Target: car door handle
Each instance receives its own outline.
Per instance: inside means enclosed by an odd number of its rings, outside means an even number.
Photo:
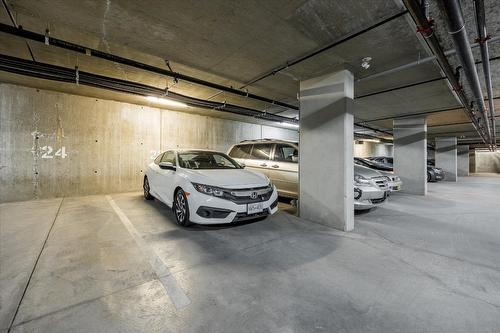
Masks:
[[[267,167],[267,164],[263,163],[261,164],[260,165],[260,166],[265,167]]]
[[[279,168],[279,165],[272,165],[272,168]]]

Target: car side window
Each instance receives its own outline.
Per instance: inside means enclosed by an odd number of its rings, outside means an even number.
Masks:
[[[158,155],[154,161],[154,163],[158,165],[161,161],[162,157],[163,157],[164,153],[162,153]]]
[[[264,160],[268,160],[270,159],[272,144],[254,144],[253,147],[250,158],[255,159]]]
[[[234,158],[238,158],[245,159],[250,157],[251,150],[252,148],[252,144],[245,144],[243,145],[238,145],[234,146],[232,150],[230,151],[229,156]]]
[[[277,144],[275,149],[274,160],[284,162],[289,162],[298,163],[292,158],[298,156],[298,151],[295,147],[285,144]]]
[[[161,160],[161,162],[169,162],[173,164],[174,165],[176,165],[175,158],[175,153],[172,151],[168,151],[166,152],[165,152]]]

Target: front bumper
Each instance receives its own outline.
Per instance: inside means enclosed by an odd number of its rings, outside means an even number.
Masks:
[[[386,200],[388,195],[388,191],[383,191],[377,188],[369,186],[362,186],[364,187],[357,186],[362,192],[361,197],[354,201],[354,210],[365,210],[373,208],[382,205]]]
[[[190,221],[197,224],[224,224],[241,221],[254,219],[274,214],[278,211],[278,207],[277,203],[278,197],[276,187],[274,187],[273,192],[267,201],[261,201],[263,210],[259,213],[247,214],[247,204],[238,204],[226,199],[219,198],[201,193],[195,190],[191,191],[188,200],[190,216]]]
[[[397,181],[392,181],[388,182],[389,190],[392,192],[396,192],[401,190],[402,182],[401,180]]]

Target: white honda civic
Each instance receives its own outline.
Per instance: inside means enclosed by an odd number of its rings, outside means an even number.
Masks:
[[[235,161],[223,153],[204,150],[167,150],[158,156],[146,169],[143,185],[145,199],[149,200],[156,198],[172,208],[178,224],[184,226],[194,223],[201,224],[219,224],[259,218],[275,213],[278,209],[278,197],[276,188],[265,175],[254,171],[246,170]]]

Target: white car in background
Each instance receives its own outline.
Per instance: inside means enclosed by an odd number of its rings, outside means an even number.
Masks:
[[[355,210],[367,210],[381,205],[386,201],[390,189],[389,184],[389,179],[377,171],[354,163],[354,204]]]
[[[223,153],[205,150],[177,150],[167,151],[159,155],[147,168],[143,181],[144,197],[148,200],[155,198],[161,201],[173,209],[176,220],[179,225],[186,226],[191,223],[204,224],[219,224],[259,218],[275,213],[278,209],[278,197],[276,188],[264,174],[244,169],[235,161]]]

